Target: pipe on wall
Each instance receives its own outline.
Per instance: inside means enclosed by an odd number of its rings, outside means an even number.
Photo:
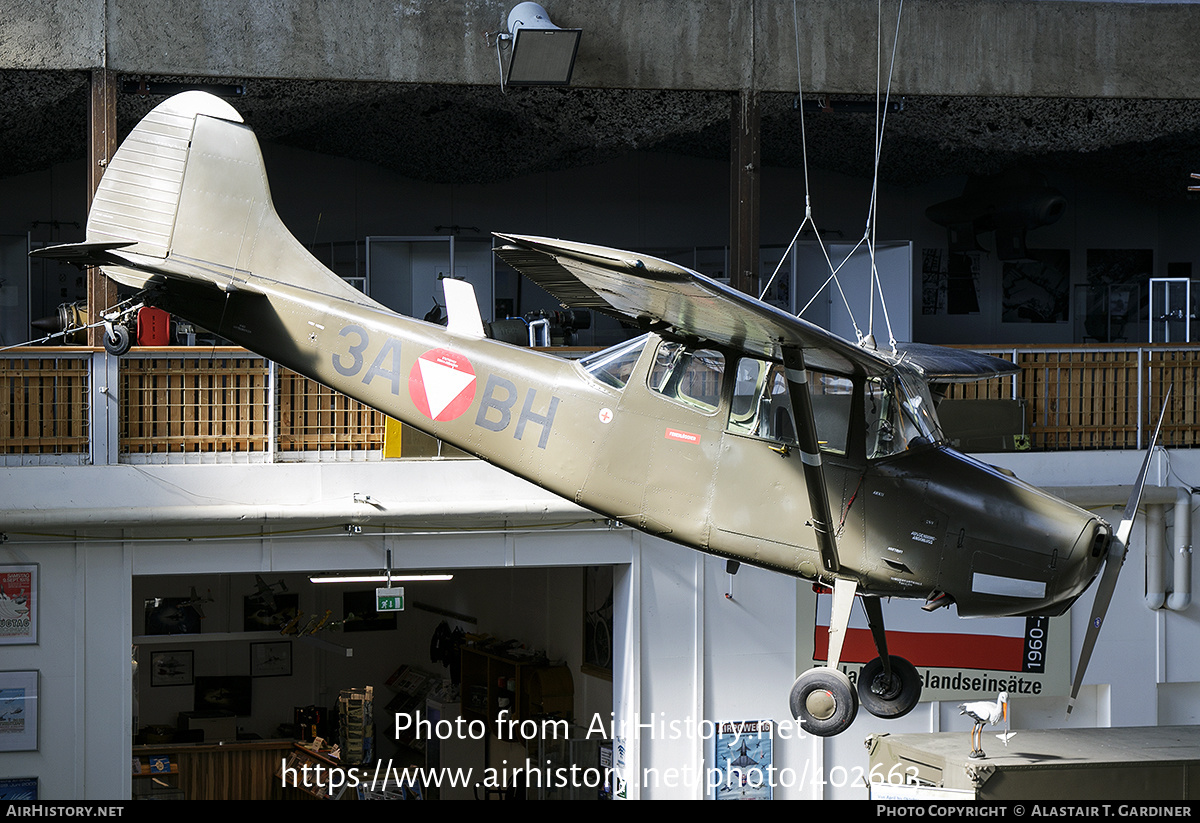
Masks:
[[[1145,486],[1141,500],[1146,512],[1146,605],[1155,610],[1166,608],[1177,611],[1185,610],[1191,603],[1191,575],[1192,493],[1189,489],[1165,486]],[[1047,491],[1080,507],[1117,506],[1125,505],[1133,487],[1125,485],[1106,486],[1046,487]],[[1171,585],[1169,591],[1166,585],[1166,527],[1165,508],[1169,505],[1174,507]]]

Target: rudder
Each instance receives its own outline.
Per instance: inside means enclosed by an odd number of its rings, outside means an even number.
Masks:
[[[260,148],[253,132],[228,102],[196,90],[171,97],[146,115],[116,152],[100,183],[88,220],[87,243],[134,243],[121,249],[121,255],[137,265],[135,269],[105,267],[110,276],[129,285],[142,286],[152,279],[143,272],[212,282],[222,288],[255,288],[254,280],[279,282],[364,304],[373,302],[322,265],[291,234],[275,212]]]

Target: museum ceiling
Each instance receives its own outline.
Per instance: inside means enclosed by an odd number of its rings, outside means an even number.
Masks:
[[[497,182],[532,173],[600,163],[632,150],[665,151],[719,160],[728,159],[730,99],[728,93],[566,88],[510,88],[506,94],[496,87],[269,80],[249,80],[243,97],[232,101],[263,140],[374,163],[416,180],[445,183]],[[889,183],[906,186],[938,178],[995,173],[1020,164],[1067,174],[1147,200],[1187,199],[1188,172],[1200,170],[1200,100],[1060,99],[927,96],[904,98],[902,110],[889,115],[880,176]],[[0,72],[0,179],[84,156],[88,82],[86,73]],[[854,100],[833,99],[831,112],[810,112],[806,117],[807,143],[812,166],[855,176],[870,176],[875,115],[845,111]],[[801,167],[800,121],[789,93],[762,95],[761,149],[764,166]],[[119,93],[118,126],[122,137],[161,97]]]

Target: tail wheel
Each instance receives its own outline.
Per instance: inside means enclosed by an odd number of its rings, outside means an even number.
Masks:
[[[877,657],[863,666],[858,679],[857,695],[862,706],[874,716],[887,719],[899,718],[910,712],[918,703],[922,689],[920,676],[915,667],[904,658],[892,655],[889,659],[891,671],[890,679],[885,675],[882,659]]]
[[[128,352],[132,345],[132,340],[130,332],[126,326],[114,324],[111,329],[111,332],[106,331],[103,337],[103,345],[106,351],[115,356],[120,356]]]
[[[846,730],[855,719],[858,707],[858,697],[847,676],[839,670],[822,667],[808,670],[799,676],[791,689],[790,706],[793,716],[800,721],[801,727],[806,732],[823,737],[836,735]]]

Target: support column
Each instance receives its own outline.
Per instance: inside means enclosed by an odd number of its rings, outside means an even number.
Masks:
[[[731,286],[743,292],[758,297],[759,232],[760,109],[758,91],[743,88],[732,100],[731,117],[731,183],[730,270]]]
[[[91,72],[91,87],[88,112],[88,176],[87,209],[90,214],[93,199],[103,173],[117,148],[116,99],[117,78],[113,71],[106,69],[96,69]],[[98,267],[89,267],[87,276],[88,310],[87,321],[89,325],[98,322],[105,310],[117,303],[117,285],[103,275]],[[103,327],[89,329],[87,344],[91,346],[102,346]]]

